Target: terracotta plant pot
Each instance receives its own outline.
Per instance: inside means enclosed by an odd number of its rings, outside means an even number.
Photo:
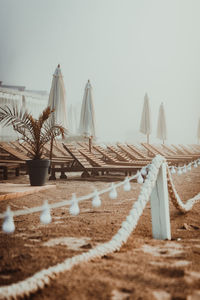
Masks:
[[[48,169],[50,165],[50,160],[44,159],[39,159],[37,160],[30,160],[26,161],[27,166],[28,168],[28,172],[31,186],[41,186],[45,184],[47,180],[48,173]]]

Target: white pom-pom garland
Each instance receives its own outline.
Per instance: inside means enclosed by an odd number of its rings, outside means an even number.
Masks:
[[[69,209],[70,214],[74,216],[78,215],[80,212],[80,211],[77,199],[75,193],[72,194],[72,200],[71,198],[72,203]]]
[[[171,169],[171,174],[175,174],[176,172],[175,167],[173,165]]]
[[[124,191],[130,191],[131,189],[131,187],[130,182],[128,177],[126,177],[124,181],[124,186],[123,187]]]
[[[141,170],[141,174],[144,176],[148,175],[147,174],[146,166],[145,168],[144,166]]]
[[[113,183],[111,185],[111,190],[109,194],[109,197],[112,199],[116,199],[117,197],[117,192],[115,187]]]
[[[178,171],[177,174],[179,175],[183,174],[182,173],[181,167],[178,167]]]
[[[187,171],[186,165],[184,165],[183,169],[183,173],[186,173]]]
[[[45,201],[45,203],[43,205],[43,209],[41,215],[40,214],[40,219],[41,223],[46,224],[52,223],[51,222],[52,220],[50,212],[50,208],[48,202],[49,201]]]
[[[101,200],[97,191],[96,189],[94,193],[95,193],[95,194],[92,200],[92,206],[95,207],[100,207],[101,205]]]
[[[144,181],[142,176],[140,172],[138,172],[137,182],[140,184],[142,184]]]
[[[15,230],[15,226],[13,218],[13,214],[10,208],[10,206],[8,206],[6,212],[5,211],[5,216],[4,221],[2,227],[3,232],[7,233],[9,234],[14,232]]]

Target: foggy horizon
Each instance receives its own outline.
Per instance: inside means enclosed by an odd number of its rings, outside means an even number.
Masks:
[[[50,0],[36,0],[24,1],[0,0],[1,5],[0,20],[1,31],[0,72],[0,80],[5,84],[22,85],[31,90],[43,90],[50,91],[52,76],[58,64],[60,64],[64,80],[67,98],[67,108],[72,104],[77,107],[81,106],[85,85],[89,78],[92,85],[97,128],[97,137],[103,141],[132,141],[139,142],[146,141],[146,137],[139,130],[145,92],[149,96],[152,115],[152,133],[150,137],[150,142],[162,143],[156,136],[158,114],[160,103],[164,102],[168,134],[167,143],[197,143],[197,128],[200,115],[200,63],[199,59],[200,47],[200,38],[199,34],[200,22],[199,16],[200,6],[200,1],[178,0],[127,0],[123,1],[117,0],[84,0],[61,0],[57,2]]]

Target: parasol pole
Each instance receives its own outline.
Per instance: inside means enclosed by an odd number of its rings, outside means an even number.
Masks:
[[[147,134],[147,142],[149,145],[149,134]]]
[[[89,152],[91,152],[92,146],[92,137],[93,136],[89,137]]]

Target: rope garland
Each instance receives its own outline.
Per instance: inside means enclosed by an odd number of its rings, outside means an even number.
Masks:
[[[167,175],[168,191],[170,198],[175,207],[183,213],[185,213],[191,210],[196,202],[200,201],[200,193],[195,196],[187,201],[186,203],[183,203],[179,196],[177,192],[174,184],[172,178],[171,174],[169,170],[169,168],[167,168]]]
[[[71,269],[74,266],[108,254],[113,252],[119,250],[123,244],[127,241],[130,235],[137,225],[140,217],[141,216],[146,205],[149,200],[151,193],[157,179],[158,172],[160,167],[166,160],[161,156],[156,156],[152,161],[152,162],[148,169],[149,170],[144,183],[142,186],[139,196],[137,200],[133,205],[129,213],[124,222],[122,222],[121,227],[116,234],[112,237],[110,241],[100,245],[92,249],[87,252],[67,259],[62,263],[56,265],[47,269],[42,270],[34,275],[22,281],[8,286],[4,286],[0,288],[0,299],[16,299],[17,297],[21,297],[28,296],[32,293],[34,293],[48,285],[50,285],[51,280],[55,279],[59,274]]]

